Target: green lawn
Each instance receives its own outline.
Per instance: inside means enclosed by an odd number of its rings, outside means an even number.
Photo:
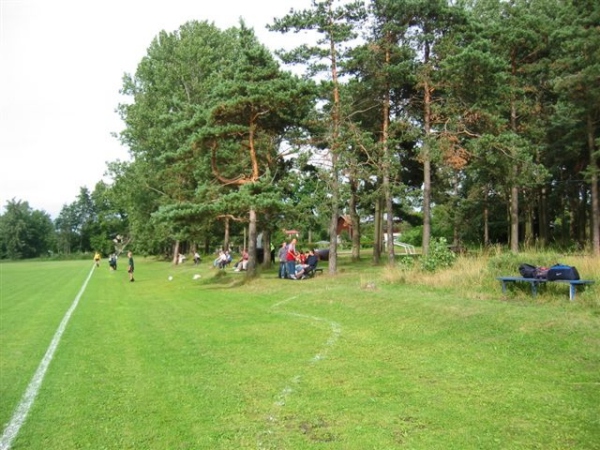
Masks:
[[[457,288],[385,283],[380,270],[365,263],[355,267],[345,262],[338,277],[321,276],[300,282],[276,279],[276,269],[247,284],[243,274],[219,274],[205,262],[198,269],[187,262],[182,266],[136,258],[136,281],[130,284],[123,263],[117,272],[110,272],[106,262],[95,271],[65,331],[27,419],[13,443],[11,449],[337,449],[344,450],[387,449],[600,449],[600,317],[597,310],[566,301],[547,303],[502,297],[498,284],[477,287],[481,294],[466,298]],[[93,264],[86,262],[30,262],[1,264],[0,339],[0,419],[7,425],[61,321],[77,295]]]

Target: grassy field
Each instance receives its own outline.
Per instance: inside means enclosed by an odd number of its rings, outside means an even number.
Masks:
[[[507,275],[509,264],[500,257],[483,263],[464,258],[450,271],[424,275],[416,269],[389,268],[341,261],[339,275],[300,281],[277,280],[275,269],[248,283],[242,274],[218,272],[205,262],[198,267],[186,263],[177,267],[150,259],[136,258],[136,282],[129,283],[124,265],[112,273],[105,262],[92,276],[64,332],[27,419],[12,444],[11,449],[337,449],[342,450],[387,449],[600,449],[600,285],[577,294],[577,302],[569,302],[566,287],[549,287],[533,300],[527,288],[516,287],[504,298],[494,275]],[[58,327],[92,269],[91,261],[9,263],[0,265],[0,418],[4,427],[9,422]],[[578,261],[581,276],[600,280],[594,261]]]

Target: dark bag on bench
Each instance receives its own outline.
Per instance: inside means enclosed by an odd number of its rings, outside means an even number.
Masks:
[[[519,272],[523,278],[532,278],[544,280],[548,277],[547,276],[548,268],[544,267],[539,267],[525,263],[524,263],[519,266]]]
[[[524,263],[519,266],[519,272],[523,278],[536,278],[537,267],[533,265],[525,263]]]
[[[553,266],[548,270],[547,277],[548,281],[561,280],[579,280],[580,277],[576,268],[572,266],[558,264]]]

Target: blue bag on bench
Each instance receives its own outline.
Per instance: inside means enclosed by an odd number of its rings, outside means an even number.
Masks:
[[[580,278],[579,274],[576,268],[572,266],[558,264],[549,268],[547,274],[547,278],[549,281],[560,280],[579,280]]]

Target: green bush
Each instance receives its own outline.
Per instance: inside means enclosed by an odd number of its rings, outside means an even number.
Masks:
[[[421,259],[421,266],[424,271],[434,272],[441,268],[451,268],[456,259],[456,254],[449,249],[447,239],[441,236],[440,238],[431,240],[428,254]]]

